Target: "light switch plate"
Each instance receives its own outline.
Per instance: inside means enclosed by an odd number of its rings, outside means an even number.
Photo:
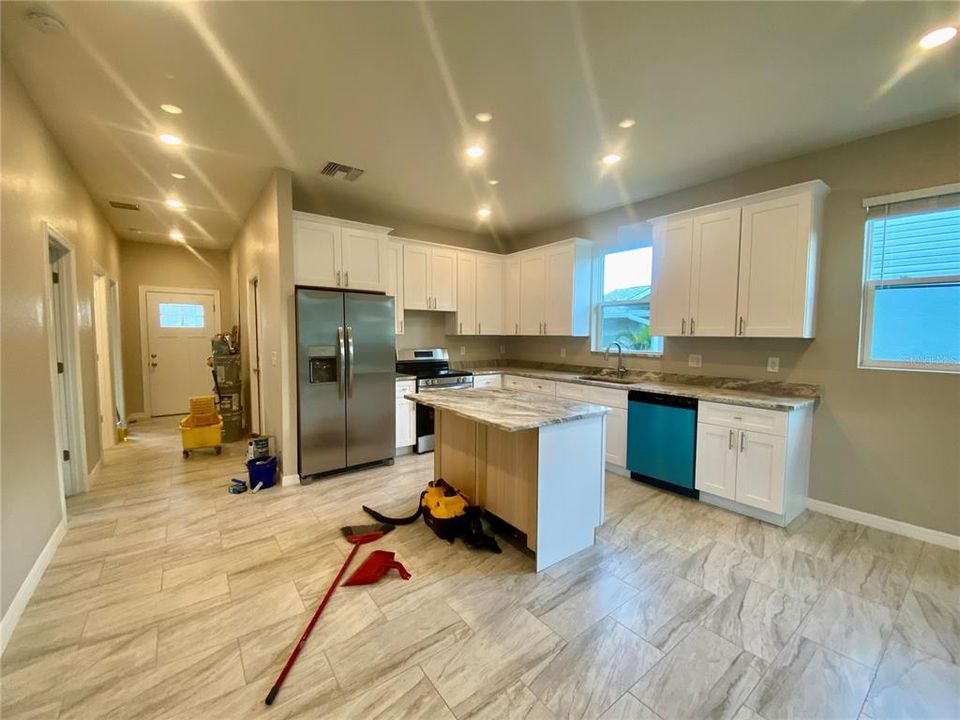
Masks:
[[[561,347],[560,352],[560,357],[562,358],[566,358],[566,349],[565,347]]]
[[[465,345],[461,345],[460,348],[460,355],[465,355],[466,353],[466,347]]]
[[[695,368],[702,368],[702,355],[698,354],[688,354],[688,366]]]
[[[779,357],[771,357],[773,356],[767,358],[767,371],[775,373],[775,372],[779,372],[780,366],[780,361]]]

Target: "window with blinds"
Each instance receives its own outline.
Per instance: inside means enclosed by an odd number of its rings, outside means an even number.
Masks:
[[[900,200],[891,199],[868,206],[865,228],[865,250],[860,353],[860,367],[960,372],[960,191],[952,186],[952,192],[933,195]]]

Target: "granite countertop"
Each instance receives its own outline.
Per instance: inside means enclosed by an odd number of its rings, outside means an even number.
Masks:
[[[396,373],[395,378],[397,382],[404,381],[411,381],[416,380],[416,376],[412,375],[404,374],[400,373]]]
[[[414,394],[406,394],[406,399],[454,414],[464,418],[509,432],[526,430],[608,414],[608,408],[544,395],[497,388],[476,388],[456,390],[429,390]]]
[[[700,400],[771,410],[789,411],[813,405],[820,399],[818,386],[741,379],[647,372],[628,372],[626,376],[637,381],[629,384],[605,381],[602,374],[597,373],[595,379],[581,379],[580,375],[595,373],[596,369],[582,368],[580,372],[537,368],[504,366],[470,368],[475,375],[501,374],[608,388],[645,391],[692,398]]]

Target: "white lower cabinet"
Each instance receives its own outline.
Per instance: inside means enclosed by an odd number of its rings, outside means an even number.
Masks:
[[[474,388],[502,388],[502,376],[498,374],[493,375],[475,375],[473,378]]]
[[[416,404],[406,399],[403,395],[415,392],[415,382],[404,380],[396,382],[396,448],[404,448],[416,445]]]
[[[606,417],[606,451],[605,458],[607,463],[622,468],[626,468],[627,424],[627,410],[620,408],[610,408],[609,412]]]
[[[714,403],[700,402],[697,432],[695,486],[703,501],[724,506],[778,525],[786,525],[802,512],[806,505],[812,426],[812,407],[800,408],[791,412],[740,408]],[[760,424],[769,428],[769,432],[760,432],[749,428]]]

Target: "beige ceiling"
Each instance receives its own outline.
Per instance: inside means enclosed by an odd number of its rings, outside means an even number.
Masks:
[[[477,206],[490,203],[496,232],[510,236],[586,213],[653,196],[777,158],[957,112],[960,42],[920,55],[915,42],[929,29],[959,20],[954,2],[537,3],[65,2],[45,5],[67,24],[66,34],[41,34],[25,20],[32,3],[2,2],[2,49],[119,235],[130,240],[163,240],[171,227],[180,226],[192,243],[227,247],[274,165],[293,170],[300,203],[358,219],[389,217],[475,230]],[[328,159],[360,167],[367,173],[353,184],[316,175]],[[474,139],[489,148],[484,163],[465,164],[463,146]],[[625,156],[615,171],[602,171],[597,159],[611,149]],[[165,131],[182,135],[185,145],[172,150],[154,138]],[[109,209],[107,198],[140,202],[140,213]],[[185,214],[165,209],[163,199],[174,194],[187,204]],[[160,103],[177,103],[185,113],[174,117],[159,110]],[[494,121],[484,126],[472,118],[479,111],[492,112]],[[630,131],[616,127],[624,116],[637,119]],[[176,170],[188,175],[182,182],[169,177]]]

